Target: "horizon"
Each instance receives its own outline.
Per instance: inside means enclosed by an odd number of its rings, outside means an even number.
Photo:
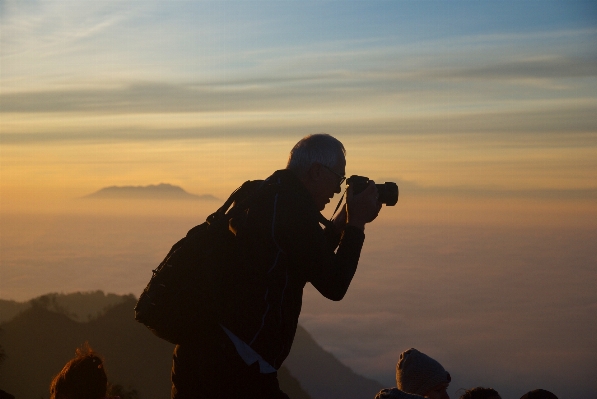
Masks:
[[[597,395],[592,376],[597,369],[597,294],[594,289],[597,273],[597,5],[593,1],[492,2],[446,1],[301,2],[187,1],[54,2],[6,0],[0,3],[0,144],[0,298],[22,300],[51,292],[97,290],[119,294],[139,293],[171,245],[218,207],[218,201],[114,200],[81,200],[84,196],[110,186],[147,186],[165,182],[195,195],[213,195],[222,201],[245,180],[262,179],[285,166],[290,149],[305,135],[326,132],[341,140],[347,150],[346,174],[399,183],[400,200],[369,226],[360,266],[344,301],[328,303],[308,284],[300,321],[323,347],[359,373],[390,385],[398,353],[413,346],[439,360],[465,388],[491,383],[507,399],[529,382],[528,389],[555,387],[560,399]],[[330,218],[338,195],[322,213]]]

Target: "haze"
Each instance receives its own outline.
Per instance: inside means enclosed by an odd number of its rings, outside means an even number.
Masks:
[[[23,301],[50,292],[101,291],[138,295],[171,245],[219,205],[218,201],[94,200],[81,198],[105,187],[170,183],[196,195],[211,195],[223,199],[245,180],[263,178],[285,165],[290,148],[304,135],[325,131],[341,140],[347,149],[347,173],[400,184],[400,200],[396,207],[387,207],[368,231],[360,266],[345,300],[329,303],[308,286],[300,322],[324,346],[357,372],[394,387],[394,366],[400,352],[413,346],[438,359],[452,373],[451,398],[460,387],[492,386],[506,398],[517,398],[532,388],[550,389],[561,398],[593,398],[597,393],[597,289],[597,7],[594,2],[133,2],[5,1],[0,4],[1,39],[0,112],[0,298]]]

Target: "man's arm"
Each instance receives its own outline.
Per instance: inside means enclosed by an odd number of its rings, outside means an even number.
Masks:
[[[291,263],[291,267],[299,267],[305,276],[322,295],[331,300],[339,300],[343,298],[355,273],[364,239],[364,231],[358,227],[348,225],[344,228],[336,253],[334,244],[330,244],[318,222],[319,213],[313,210],[308,204],[280,193],[277,203],[276,212],[274,216],[275,234],[274,238]]]

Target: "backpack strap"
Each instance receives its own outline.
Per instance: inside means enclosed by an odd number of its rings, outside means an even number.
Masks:
[[[249,180],[244,183],[234,191],[232,193],[223,205],[215,212],[208,216],[206,220],[208,224],[212,224],[215,220],[225,216],[228,218],[232,217],[237,213],[247,208],[252,203],[267,181],[268,180],[257,180],[251,181]],[[250,194],[245,193],[250,190]]]

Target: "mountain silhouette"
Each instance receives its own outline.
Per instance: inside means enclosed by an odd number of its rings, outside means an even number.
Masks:
[[[90,293],[60,294],[49,294],[30,300],[20,313],[0,325],[0,345],[6,353],[6,358],[0,366],[0,387],[18,398],[47,398],[50,380],[74,354],[75,348],[88,341],[92,347],[105,358],[106,369],[110,383],[137,390],[141,399],[170,397],[170,373],[173,345],[156,337],[133,318],[133,308],[137,300],[133,295],[123,296],[105,295],[100,291]],[[298,326],[293,348],[283,367],[279,371],[279,378],[282,389],[293,399],[373,398],[382,387],[379,383],[356,374],[332,355],[320,347],[304,328]],[[15,302],[0,300],[0,312],[9,308],[14,309]]]
[[[295,337],[291,351],[284,364],[297,379],[309,394],[315,399],[372,399],[384,387],[377,381],[361,376],[342,363],[332,354],[324,350],[303,327],[299,325]]]
[[[133,308],[137,299],[130,295],[97,318],[84,323],[72,320],[71,315],[47,309],[44,301],[32,301],[31,306],[8,322],[1,324],[0,344],[5,351],[6,357],[0,369],[0,387],[18,398],[49,398],[49,385],[51,380],[74,355],[74,351],[86,341],[104,358],[109,383],[138,391],[140,399],[156,399],[170,396],[170,374],[173,345],[154,336],[142,325],[136,322],[133,317]],[[280,386],[294,398],[301,399],[312,399],[301,388],[300,384],[287,369],[279,371]]]
[[[99,199],[157,199],[180,200],[219,200],[211,194],[197,195],[189,193],[180,187],[165,183],[156,185],[140,186],[112,186],[106,187],[82,198]]]

